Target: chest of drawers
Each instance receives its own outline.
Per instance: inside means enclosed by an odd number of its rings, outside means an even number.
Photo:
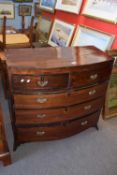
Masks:
[[[80,132],[90,127],[97,127],[99,116],[104,103],[105,95],[108,83],[109,78],[111,73],[113,63],[113,59],[106,56],[106,54],[93,47],[59,48],[24,49],[16,50],[9,50],[7,54],[7,60],[6,65],[8,74],[9,88],[9,97],[11,113],[11,119],[14,133],[15,147],[21,143],[32,141],[49,140],[64,138]]]

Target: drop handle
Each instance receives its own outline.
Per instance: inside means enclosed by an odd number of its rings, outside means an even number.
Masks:
[[[90,76],[90,79],[95,80],[98,78],[98,74],[94,74]]]
[[[82,124],[80,125],[84,126],[88,124],[88,121],[85,121],[80,123]]]
[[[38,98],[37,100],[37,104],[38,103],[42,104],[47,102],[47,99],[45,98]]]
[[[46,117],[46,114],[38,114],[36,117],[40,119],[42,119]]]
[[[96,92],[95,88],[94,90],[89,91],[89,94],[90,96],[95,94]]]
[[[41,136],[45,135],[45,131],[37,131],[36,134],[37,136]]]
[[[41,87],[44,87],[48,85],[48,81],[44,81],[40,80],[42,81],[37,81],[37,85]]]
[[[92,106],[90,105],[88,105],[83,108],[86,110],[90,110]]]

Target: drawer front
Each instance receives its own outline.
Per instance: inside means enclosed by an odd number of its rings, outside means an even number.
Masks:
[[[68,87],[69,75],[68,73],[65,73],[63,74],[44,75],[35,76],[31,75],[13,75],[12,77],[12,81],[14,92],[20,92],[28,90],[28,91],[35,90],[59,90],[64,89]]]
[[[77,73],[73,73],[72,76],[72,87],[76,88],[77,87],[85,86],[97,83],[102,82],[110,78],[109,77],[111,71],[112,70],[108,67],[103,69],[99,70],[101,69],[94,70],[90,70]]]
[[[101,109],[103,102],[103,98],[100,98],[95,100],[81,104],[69,107],[56,109],[51,109],[29,110],[17,110],[15,111],[16,121],[16,125],[36,124],[41,123],[48,123],[64,121],[70,119],[81,117],[85,115],[87,115],[96,111],[100,109]]]
[[[82,131],[92,126],[95,126],[97,124],[99,116],[99,112],[97,112],[84,118],[72,121],[69,123],[62,125],[46,127],[42,127],[26,128],[16,128],[16,136],[18,141],[21,142],[34,141],[43,140],[47,140],[58,139],[73,135]]]
[[[91,100],[104,95],[105,91],[107,87],[107,83],[105,83],[96,86],[81,90],[77,91],[72,91],[68,93],[49,94],[45,95],[44,94],[36,95],[14,95],[14,100],[15,108],[26,109],[46,108],[59,107],[67,106],[81,103],[86,101]]]

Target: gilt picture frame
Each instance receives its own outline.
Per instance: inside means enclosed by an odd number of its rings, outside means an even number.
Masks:
[[[111,48],[112,44],[114,40],[115,36],[109,33],[106,33],[102,31],[92,28],[91,28],[87,26],[79,25],[76,30],[76,32],[73,39],[72,46],[85,46],[92,45],[103,51],[105,51]]]
[[[31,16],[32,10],[32,6],[30,5],[19,5],[19,16]]]
[[[8,3],[2,2],[0,2],[0,19],[2,19],[5,15],[7,18],[8,19],[14,19],[15,17],[15,7],[14,3],[10,3],[6,2]]]
[[[82,3],[82,0],[59,0],[58,2],[57,0],[56,7],[57,10],[66,11],[72,13],[79,14]]]
[[[58,19],[55,19],[55,20],[52,27],[49,39],[48,44],[54,47],[59,46],[66,47],[70,45],[70,42],[72,38],[74,32],[75,26],[75,25],[67,23]]]
[[[40,0],[40,7],[41,9],[49,12],[54,13],[55,8],[56,4],[56,1],[58,0]]]
[[[110,0],[112,1],[108,0],[87,0],[83,10],[82,14],[90,17],[96,18],[110,22],[115,23],[117,23],[117,1],[115,0]]]

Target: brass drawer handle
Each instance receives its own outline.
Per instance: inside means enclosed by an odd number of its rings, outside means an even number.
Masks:
[[[37,136],[41,136],[45,135],[45,131],[37,131],[36,134]]]
[[[38,113],[37,118],[42,119],[46,117],[46,114],[39,114]]]
[[[93,74],[95,75],[91,75],[90,78],[90,79],[95,80],[98,78],[98,74]]]
[[[93,106],[90,105],[88,105],[83,108],[86,110],[92,109],[90,108]]]
[[[37,104],[38,103],[42,104],[47,102],[47,99],[45,98],[38,98],[37,100]]]
[[[84,126],[88,124],[88,121],[85,121],[80,123],[82,124],[80,125]]]
[[[94,90],[89,91],[89,94],[90,96],[95,94],[96,92],[95,88]]]
[[[48,85],[48,81],[39,81],[37,82],[38,86],[43,87],[44,87]]]

